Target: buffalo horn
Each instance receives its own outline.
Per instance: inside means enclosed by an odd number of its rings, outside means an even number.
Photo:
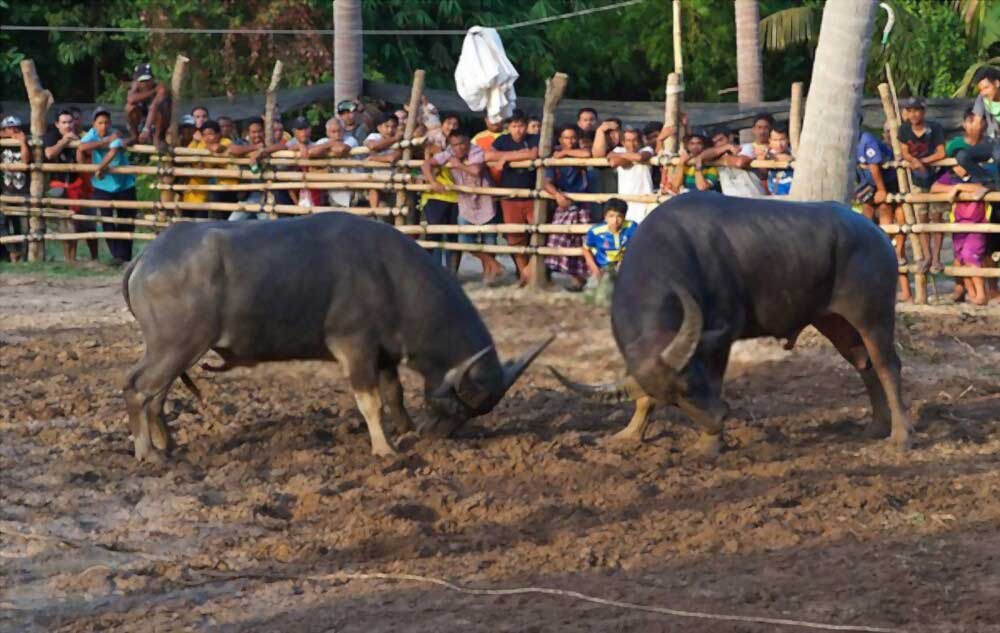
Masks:
[[[677,373],[681,373],[694,354],[699,343],[703,326],[703,317],[701,309],[687,290],[680,286],[674,286],[673,288],[681,304],[683,312],[683,321],[675,336],[660,356],[663,363]]]
[[[472,366],[485,355],[494,349],[491,344],[476,353],[449,370],[445,375],[441,385],[434,390],[433,395],[436,397],[446,397],[453,390],[458,390],[463,380],[465,375]]]
[[[504,392],[509,389],[523,372],[548,345],[554,340],[556,335],[552,335],[540,343],[523,355],[515,360],[506,362],[503,367],[504,377]]]
[[[618,403],[635,400],[646,395],[645,393],[632,376],[627,376],[618,382],[595,385],[588,385],[570,380],[553,367],[548,367],[557,380],[570,390],[581,394],[590,399],[611,403]]]

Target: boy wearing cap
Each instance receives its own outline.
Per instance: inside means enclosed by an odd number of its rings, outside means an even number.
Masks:
[[[898,134],[903,159],[909,164],[913,183],[917,193],[928,191],[938,175],[938,170],[932,166],[934,162],[945,158],[945,136],[942,127],[935,122],[925,120],[925,101],[919,97],[911,97],[900,102],[905,122],[901,125]],[[936,233],[932,236],[922,232],[919,237],[923,253],[931,252],[930,261],[925,260],[923,265],[935,273],[941,271],[940,254],[944,234]],[[940,204],[913,204],[919,222],[940,222],[944,212]],[[930,246],[933,236],[933,248]]]
[[[165,134],[170,122],[172,111],[171,97],[165,85],[155,81],[149,63],[143,63],[135,67],[132,82],[126,98],[125,112],[131,137],[141,143],[152,142],[159,146],[165,143]]]
[[[311,124],[305,117],[299,116],[292,123],[293,138],[286,145],[287,149],[299,151],[301,158],[309,158],[309,150],[313,144],[311,140]],[[295,204],[303,207],[322,206],[323,190],[312,190],[304,187],[296,191],[290,191]],[[301,167],[301,171],[310,171],[309,167]]]
[[[106,109],[98,108],[94,113],[93,127],[81,138],[77,151],[77,162],[84,163],[86,154],[91,153],[93,163],[98,166],[92,177],[91,183],[94,189],[93,196],[96,200],[136,200],[135,175],[108,173],[106,169],[122,166],[128,166],[129,162],[119,133],[112,129],[110,114]],[[132,251],[132,239],[107,239],[106,241],[113,258],[113,263],[118,265],[131,259]],[[108,218],[118,217],[132,218],[136,215],[134,209],[123,209],[101,208],[98,213],[103,217]],[[130,232],[134,228],[130,225],[117,225],[112,222],[101,222],[105,230]]]
[[[337,115],[343,125],[345,137],[349,136],[354,138],[359,146],[364,143],[369,134],[368,128],[359,120],[361,116],[358,111],[358,102],[350,100],[343,100],[337,104]]]
[[[22,128],[22,121],[17,117],[12,115],[4,118],[0,124],[0,138],[18,140],[20,148],[0,147],[0,163],[25,163],[30,162],[30,151],[25,133]],[[28,172],[20,171],[2,171],[2,186],[0,190],[5,195],[27,196],[29,192]],[[13,216],[7,218],[0,212],[0,237],[10,234],[21,234],[21,219]],[[0,258],[5,258],[9,256],[11,262],[20,261],[23,250],[23,244],[12,244],[6,248],[0,244]]]

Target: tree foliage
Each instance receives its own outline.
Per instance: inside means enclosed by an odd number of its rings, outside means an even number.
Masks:
[[[316,35],[193,35],[5,32],[0,33],[0,65],[4,98],[16,99],[24,93],[17,62],[24,57],[33,57],[45,83],[61,101],[122,101],[134,64],[149,60],[159,76],[166,77],[178,52],[191,57],[185,94],[195,96],[263,92],[275,60],[285,61],[284,85],[293,87],[331,81],[333,37]],[[673,68],[671,3],[651,0],[620,9],[501,32],[507,52],[522,76],[516,87],[521,94],[541,95],[546,78],[558,70],[570,74],[569,97],[615,100],[662,100],[665,77]],[[901,92],[946,97],[959,88],[969,64],[999,55],[997,36],[1000,31],[1000,3],[975,0],[891,0],[900,17],[887,49],[873,41],[868,90],[881,80],[885,60],[890,63]],[[47,0],[43,3],[0,0],[4,24],[233,28],[332,29],[331,0]],[[608,4],[608,0],[437,0],[363,0],[365,29],[464,29],[473,25],[497,26]],[[686,99],[693,101],[735,100],[735,93],[723,92],[736,86],[734,8],[728,0],[683,0],[683,34]],[[463,39],[461,35],[371,35],[365,37],[365,75],[369,78],[408,84],[415,68],[425,68],[429,87],[450,88]],[[765,100],[786,99],[792,82],[809,80],[813,54],[808,33],[818,33],[819,17],[811,30],[764,33]],[[765,24],[781,12],[821,9],[821,0],[759,0]],[[784,33],[782,51],[769,45]],[[880,15],[877,33],[885,17]]]

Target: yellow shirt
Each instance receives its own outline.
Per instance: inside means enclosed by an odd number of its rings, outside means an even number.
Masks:
[[[190,177],[187,182],[192,185],[213,184],[211,183],[226,185],[237,184],[240,180],[231,178],[212,178]],[[191,202],[198,203],[207,201],[209,197],[209,192],[205,191],[186,191],[181,199],[185,202]],[[236,165],[231,164],[227,165],[222,165],[214,163],[197,163],[193,165],[199,168],[210,168],[239,169]],[[207,144],[200,140],[194,140],[187,146],[192,149],[208,149]],[[231,146],[231,140],[223,137],[220,141],[220,144],[225,147]]]
[[[448,191],[441,193],[427,191],[421,197],[421,205],[423,206],[429,200],[438,200],[450,203],[457,203],[458,199],[458,193],[454,191]],[[441,166],[435,178],[436,182],[448,187],[455,184],[450,168]]]

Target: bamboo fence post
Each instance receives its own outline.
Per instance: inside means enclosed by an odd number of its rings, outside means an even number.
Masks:
[[[264,125],[265,136],[264,147],[274,144],[274,121],[276,106],[276,91],[282,74],[283,66],[281,60],[277,60],[274,66],[270,83],[267,89],[265,97],[265,118]],[[268,189],[263,195],[268,209],[269,219],[277,219],[277,215],[274,211],[275,199],[272,189]],[[265,178],[269,184],[273,182],[273,169],[265,169]]]
[[[189,58],[179,54],[176,58],[175,64],[171,78],[170,91],[171,114],[165,137],[168,147],[167,155],[161,157],[164,162],[164,170],[158,174],[158,183],[169,186],[160,191],[161,207],[157,209],[156,216],[157,221],[162,222],[166,221],[165,205],[175,201],[175,193],[169,187],[174,181],[173,171],[174,165],[174,151],[178,144],[177,125],[181,91]]]
[[[567,74],[557,72],[553,77],[546,81],[546,89],[543,105],[543,111],[538,154],[539,159],[545,159],[551,155],[555,122],[555,110],[564,93],[568,80]],[[544,258],[536,251],[532,258],[531,283],[533,287],[540,288],[546,286],[547,278],[544,263]],[[534,200],[533,205],[534,227],[547,223],[548,201],[539,197]],[[535,189],[541,191],[545,185],[546,168],[540,163],[537,169]],[[531,245],[537,248],[544,246],[545,238],[536,229],[531,236]]]
[[[803,82],[794,82],[791,87],[791,96],[789,116],[789,138],[793,156],[797,154],[801,134],[802,124],[803,102],[803,92],[804,86]]]
[[[664,147],[666,154],[673,156],[678,153],[681,134],[680,123],[680,106],[679,102],[680,94],[684,88],[681,85],[681,76],[675,72],[668,75],[665,93],[665,121],[674,128],[674,132],[673,136],[667,138]]]
[[[47,112],[53,103],[53,96],[50,91],[43,89],[33,60],[26,59],[19,62],[30,105],[30,136],[29,145],[32,155],[29,160],[35,165],[30,174],[29,195],[33,201],[41,200],[45,192],[48,176],[40,168],[44,161],[43,138],[45,132]],[[29,232],[37,238],[29,241],[27,247],[27,259],[32,262],[44,260],[44,244],[42,240],[45,230],[45,220],[39,215],[33,214],[28,218]]]
[[[408,106],[409,110],[403,135],[404,145],[401,162],[403,166],[398,168],[400,173],[405,174],[407,162],[412,158],[412,146],[410,142],[417,125],[417,117],[425,82],[425,70],[417,69],[414,74]],[[407,207],[411,209],[415,209],[415,196],[409,192],[404,190],[397,193],[395,207]],[[394,224],[399,225],[405,224],[406,217],[398,214],[394,219]]]
[[[672,7],[673,54],[674,56],[674,72],[683,76],[682,40],[681,23],[681,5],[680,0],[673,0]]]
[[[888,84],[882,82],[878,87],[885,116],[889,126],[891,143],[895,161],[899,161],[901,156],[900,143],[898,138],[899,122],[894,109]],[[915,286],[914,291],[914,301],[918,304],[926,304],[927,300],[926,285],[926,275],[918,270],[914,275]],[[898,165],[896,170],[898,186],[901,194],[906,195],[910,193],[907,169]],[[913,207],[910,202],[904,201],[902,205],[906,224],[911,227],[917,223]],[[915,260],[919,262],[924,259],[920,239],[909,240]]]

